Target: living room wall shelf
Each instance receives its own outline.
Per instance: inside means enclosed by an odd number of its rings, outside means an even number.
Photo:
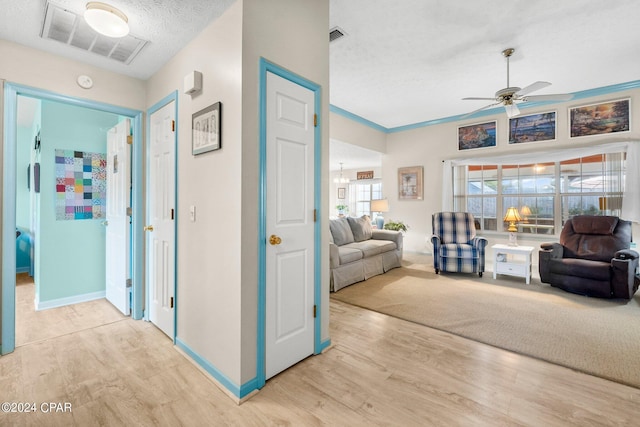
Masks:
[[[514,246],[499,244],[492,246],[494,256],[493,277],[495,280],[498,274],[508,275],[525,278],[526,284],[530,284],[532,261],[532,253],[534,248],[530,246]]]

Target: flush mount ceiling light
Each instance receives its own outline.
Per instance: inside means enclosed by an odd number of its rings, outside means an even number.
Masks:
[[[85,9],[84,16],[86,23],[97,32],[108,37],[117,38],[126,36],[129,32],[128,19],[124,13],[113,7],[104,3],[98,2],[88,2]]]

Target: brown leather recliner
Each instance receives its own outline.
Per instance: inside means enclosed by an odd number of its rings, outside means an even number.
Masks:
[[[639,253],[629,248],[632,238],[631,222],[612,216],[594,216],[580,215],[567,219],[560,236],[560,243],[544,243],[540,245],[539,260],[539,270],[541,281],[570,292],[590,296],[605,298],[632,298],[640,283],[640,278],[636,275]]]

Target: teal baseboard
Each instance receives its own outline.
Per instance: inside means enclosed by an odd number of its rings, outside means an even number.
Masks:
[[[190,357],[203,369],[208,373],[237,398],[242,399],[253,391],[258,390],[257,383],[257,377],[240,386],[237,385],[224,374],[209,362],[196,352],[180,339],[176,337],[175,342],[176,346],[186,353]]]

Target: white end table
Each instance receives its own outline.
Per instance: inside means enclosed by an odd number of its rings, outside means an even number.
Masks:
[[[512,246],[501,244],[496,244],[492,246],[494,257],[493,277],[495,280],[498,274],[502,274],[525,278],[526,284],[530,284],[532,261],[532,254],[534,247],[528,246]]]

